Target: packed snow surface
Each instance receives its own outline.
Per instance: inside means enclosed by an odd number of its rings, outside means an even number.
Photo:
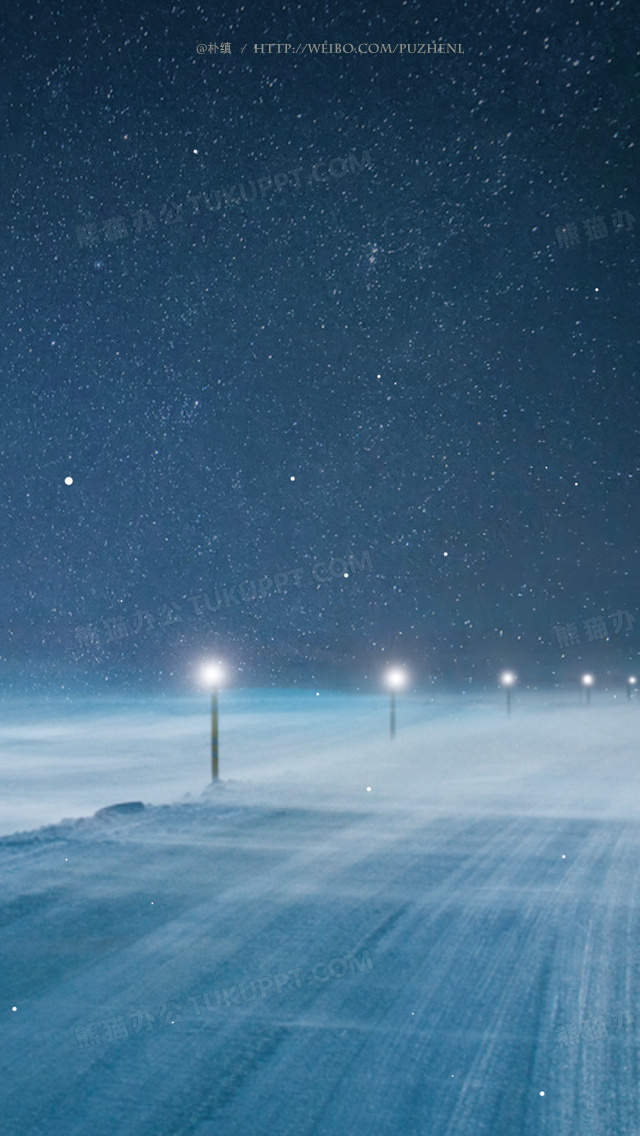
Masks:
[[[384,697],[246,691],[221,695],[220,782],[210,787],[207,698],[3,704],[0,971],[2,975],[0,1111],[2,1136],[78,1136],[116,1132],[121,1136],[330,1136],[454,1136],[564,1136],[569,1133],[635,1135],[640,1129],[638,1039],[640,705],[601,691],[589,707],[564,694],[519,693],[508,718],[502,697],[434,696],[399,698],[397,737],[389,739],[388,702]]]

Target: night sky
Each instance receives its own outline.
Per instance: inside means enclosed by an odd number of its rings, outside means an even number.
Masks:
[[[386,661],[407,663],[416,679],[493,684],[498,668],[513,665],[523,682],[565,682],[591,666],[601,681],[623,681],[640,652],[638,335],[638,13],[634,3],[392,3],[362,6],[238,6],[27,3],[7,12],[0,85],[3,117],[1,358],[2,362],[0,676],[4,689],[187,687],[194,664],[207,654],[227,659],[239,682],[375,684]],[[423,52],[361,54],[359,44],[425,44]],[[297,45],[353,44],[353,53],[296,53]],[[426,53],[434,40],[461,46],[461,53]],[[292,52],[253,49],[269,43],[292,44]]]

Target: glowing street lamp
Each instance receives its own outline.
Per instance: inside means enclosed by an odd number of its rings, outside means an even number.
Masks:
[[[407,676],[400,668],[394,668],[387,672],[385,678],[387,684],[390,688],[390,736],[393,740],[395,736],[396,722],[396,691],[402,688],[406,684]]]
[[[586,691],[586,695],[587,705],[591,704],[590,703],[591,689],[595,681],[594,676],[590,674],[586,674],[582,676],[581,681]]]
[[[511,711],[511,689],[517,680],[517,676],[512,671],[505,671],[500,676],[500,683],[506,690],[506,696],[507,714],[510,715]]]
[[[218,694],[220,685],[224,678],[224,671],[220,663],[205,663],[201,669],[201,681],[212,691],[212,718],[211,751],[212,781],[218,780]]]
[[[630,676],[627,681],[627,695],[628,699],[631,699],[633,694],[634,689],[637,683],[637,678],[634,676]]]

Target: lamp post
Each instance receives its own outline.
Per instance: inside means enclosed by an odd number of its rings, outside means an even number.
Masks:
[[[224,676],[224,672],[220,664],[206,663],[201,670],[201,676],[204,683],[211,689],[212,697],[211,761],[212,781],[218,780],[218,752],[219,748],[218,733],[218,699],[219,687]]]
[[[629,700],[631,699],[638,679],[634,676],[629,676],[627,683],[627,696]]]
[[[400,689],[406,682],[406,674],[398,667],[388,671],[386,675],[386,682],[390,689],[390,736],[393,740],[396,730],[396,691]]]
[[[587,705],[591,705],[590,704],[591,689],[593,685],[595,680],[593,675],[589,674],[583,675],[581,680],[584,687],[586,691],[586,697]]]
[[[504,671],[500,677],[500,682],[506,691],[506,698],[507,714],[510,715],[511,711],[511,689],[517,680],[517,676],[512,671]]]

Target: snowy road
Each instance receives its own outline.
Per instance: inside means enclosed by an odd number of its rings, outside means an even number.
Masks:
[[[300,781],[286,797],[282,778],[262,785],[228,781],[198,800],[65,824],[0,840],[3,889],[0,967],[3,987],[0,1110],[3,1136],[83,1136],[113,1132],[123,1136],[312,1136],[427,1136],[637,1135],[640,1131],[638,971],[640,967],[637,790],[633,777],[635,719],[623,707],[606,761],[590,760],[581,725],[573,727],[574,752],[548,753],[538,769],[531,755],[559,730],[554,711],[540,724],[537,740],[527,723],[527,754],[514,768],[514,724],[477,723],[477,812],[470,810],[471,777],[464,746],[409,773],[409,756],[419,736],[408,729],[390,767],[388,747],[365,765],[368,778],[381,788],[378,796],[350,793],[365,775],[356,750],[340,788],[337,773],[315,788]],[[604,710],[587,724],[595,746],[612,733],[612,710]],[[482,759],[483,729],[494,738],[491,767]],[[449,784],[457,782],[461,809],[451,807]],[[460,738],[467,727],[461,721],[441,727]],[[576,806],[567,807],[571,779]],[[580,785],[573,766],[582,757]]]

